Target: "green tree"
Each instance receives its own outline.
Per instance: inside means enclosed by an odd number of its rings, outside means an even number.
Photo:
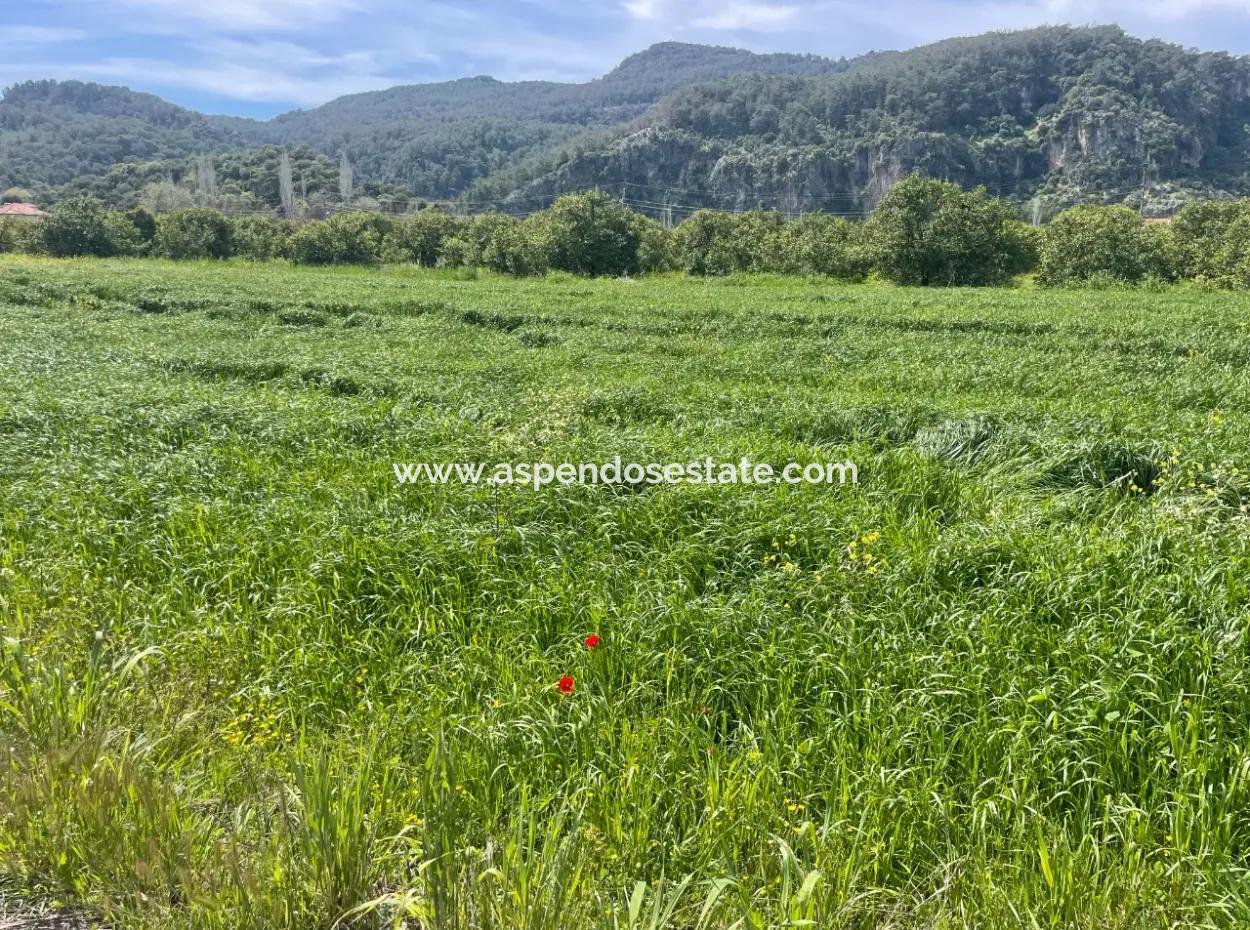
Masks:
[[[738,214],[706,210],[699,210],[683,221],[672,233],[673,258],[677,268],[694,275],[726,275],[741,272],[769,271],[768,242],[784,228],[784,218],[777,212],[754,211]]]
[[[709,275],[728,274],[732,269],[732,259],[721,248],[721,244],[729,239],[731,218],[728,214],[709,210],[699,210],[681,222],[671,234],[674,261],[680,270],[692,275]]]
[[[644,273],[652,273],[672,271],[676,266],[671,233],[659,223],[647,217],[635,214],[639,236],[639,259],[640,271]]]
[[[236,256],[255,261],[266,261],[286,256],[289,241],[294,231],[293,225],[288,221],[259,216],[245,216],[236,218],[231,221],[234,252]]]
[[[158,215],[193,208],[196,200],[189,191],[167,180],[147,184],[139,195],[140,204],[150,212]]]
[[[858,235],[860,227],[854,226],[842,218],[818,214],[810,214],[785,225],[765,240],[767,270],[780,273],[825,276],[854,281],[866,275],[866,262]]]
[[[54,210],[51,216],[42,222],[41,235],[44,247],[48,254],[59,257],[88,256],[106,256],[112,254],[112,247],[106,215],[98,201],[90,197],[74,197],[61,202]]]
[[[511,220],[494,226],[489,243],[483,253],[483,262],[490,270],[520,276],[543,274],[550,268],[545,224],[533,216],[524,221]]]
[[[0,194],[0,204],[19,203],[35,203],[34,194],[28,189],[20,187],[10,187]]]
[[[440,263],[450,267],[479,267],[487,264],[485,258],[487,250],[501,230],[517,225],[517,219],[505,215],[492,213],[479,216],[459,225],[455,234],[444,243]]]
[[[1173,277],[1173,270],[1170,266],[1163,236],[1146,225],[1138,213],[1123,207],[1078,206],[1065,211],[1057,216],[1045,230],[1037,279],[1040,284],[1051,286],[1100,280],[1136,283],[1148,277]]]
[[[878,206],[864,227],[865,247],[876,271],[888,280],[901,285],[984,286],[999,284],[1029,269],[1034,258],[1029,238],[1007,202],[991,197],[983,187],[966,193],[950,182],[911,176],[894,186]]]
[[[109,212],[104,216],[110,245],[108,254],[115,256],[125,256],[132,257],[144,254],[147,244],[142,240],[139,230],[123,213]]]
[[[141,241],[146,245],[150,244],[157,234],[157,221],[150,211],[140,206],[126,211],[123,215],[135,228]]]
[[[591,276],[637,274],[641,268],[640,251],[642,232],[637,216],[620,201],[608,195],[597,192],[560,197],[552,207],[534,218],[543,228],[543,236],[551,268]]]
[[[8,251],[29,254],[46,254],[47,248],[44,239],[42,224],[21,220],[0,220],[0,252]]]
[[[1174,219],[1168,229],[1176,270],[1181,276],[1228,287],[1244,287],[1250,284],[1250,200],[1200,202],[1187,205]]]
[[[289,257],[297,264],[323,265],[342,264],[376,264],[381,261],[385,237],[392,232],[393,223],[379,214],[345,213],[333,216],[326,220],[311,222],[299,228],[291,237],[288,244]]]
[[[415,214],[397,223],[387,238],[387,259],[414,263],[426,267],[435,267],[439,262],[446,242],[456,234],[460,224],[452,217],[438,210],[426,210]]]
[[[232,253],[231,227],[229,221],[217,210],[194,208],[163,215],[158,220],[156,235],[152,245],[152,254],[173,259],[220,259],[229,257]]]

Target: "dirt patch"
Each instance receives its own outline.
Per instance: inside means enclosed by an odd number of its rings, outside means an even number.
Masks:
[[[0,930],[107,930],[104,925],[80,912],[40,905],[31,902],[7,900],[0,896]]]

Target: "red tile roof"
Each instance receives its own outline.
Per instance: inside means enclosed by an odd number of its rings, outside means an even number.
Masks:
[[[0,205],[0,216],[46,217],[50,215],[33,204],[27,203],[10,203]]]

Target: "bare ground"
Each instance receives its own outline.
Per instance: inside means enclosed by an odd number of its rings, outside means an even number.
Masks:
[[[33,902],[21,901],[0,896],[0,930],[106,930],[101,925],[80,912],[47,906],[42,906]]]

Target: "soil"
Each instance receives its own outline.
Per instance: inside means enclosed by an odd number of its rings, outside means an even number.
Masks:
[[[79,912],[47,906],[41,906],[36,903],[7,899],[0,894],[0,930],[107,930],[100,923]]]

